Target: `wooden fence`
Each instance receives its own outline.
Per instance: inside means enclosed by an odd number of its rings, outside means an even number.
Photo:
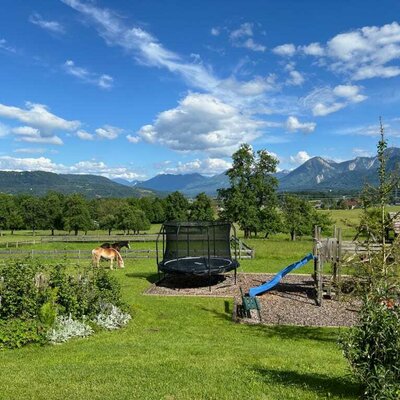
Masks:
[[[36,257],[53,258],[59,258],[91,260],[92,255],[90,250],[39,250],[33,249],[29,250],[11,249],[6,250],[0,250],[0,257],[19,258],[17,257],[24,258],[30,257],[32,258]],[[134,249],[121,250],[121,255],[125,258],[156,258],[156,249],[146,249],[144,250]]]

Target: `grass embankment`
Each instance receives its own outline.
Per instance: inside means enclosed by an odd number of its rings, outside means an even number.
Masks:
[[[142,292],[157,278],[155,260],[134,260],[128,259],[125,270],[114,271],[122,285],[124,298],[132,306],[133,318],[126,329],[115,332],[102,332],[86,340],[75,340],[59,346],[31,347],[0,353],[1,363],[0,398],[9,399],[149,399],[232,399],[236,398],[259,399],[356,399],[358,388],[348,380],[346,363],[337,345],[338,330],[300,327],[271,327],[239,325],[231,322],[232,299],[144,296]],[[248,243],[256,248],[256,260],[243,260],[241,270],[247,272],[273,272],[298,259],[311,250],[312,242],[308,240],[293,242],[280,238],[269,240],[251,239]],[[92,248],[94,244],[74,244],[74,248]],[[147,246],[135,242],[134,246]]]

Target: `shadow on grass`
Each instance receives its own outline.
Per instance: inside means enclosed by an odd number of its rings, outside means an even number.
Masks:
[[[204,307],[200,307],[201,310],[211,313],[216,317],[223,320],[228,321],[232,321],[232,313],[230,309],[230,302],[228,301],[224,301],[224,312],[219,311],[215,309],[211,309]]]
[[[337,343],[340,332],[338,328],[325,328],[301,326],[273,326],[251,325],[246,326],[252,335],[263,336],[270,338],[290,339],[291,341],[300,340],[313,340],[321,342],[333,343]]]
[[[346,377],[331,377],[322,374],[308,373],[303,373],[294,371],[282,370],[277,370],[255,367],[252,369],[259,374],[264,379],[266,383],[276,383],[288,386],[303,388],[307,390],[312,391],[324,398],[327,396],[335,396],[347,399],[357,399],[360,394],[360,387],[355,383]]]
[[[158,275],[156,272],[155,274],[147,273],[143,272],[143,273],[138,272],[136,273],[126,273],[125,276],[129,278],[144,279],[151,283],[154,283],[158,281]]]

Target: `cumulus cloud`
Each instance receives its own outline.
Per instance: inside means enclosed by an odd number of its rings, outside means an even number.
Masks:
[[[272,52],[278,55],[283,56],[291,57],[292,56],[296,53],[296,47],[293,45],[295,44],[285,44],[278,46],[273,49]]]
[[[36,13],[31,14],[29,18],[29,22],[40,27],[40,28],[44,29],[53,33],[61,34],[65,34],[65,29],[63,25],[57,21],[53,21],[45,20],[40,14],[35,12]]]
[[[299,151],[296,155],[292,156],[290,156],[290,163],[295,166],[300,165],[307,161],[311,158],[309,154],[305,151]]]
[[[231,42],[233,46],[246,48],[253,51],[260,52],[264,52],[267,48],[263,45],[255,42],[253,38],[254,32],[253,34],[254,24],[247,22],[242,24],[241,24],[239,28],[234,30],[230,32],[229,37]]]
[[[208,158],[203,160],[197,159],[186,162],[180,162],[174,167],[169,167],[163,170],[164,173],[182,174],[193,173],[200,173],[204,175],[214,175],[219,174],[232,167],[232,163],[223,159],[217,158]]]
[[[310,55],[319,57],[323,56],[329,58],[329,68],[337,72],[345,73],[355,80],[361,80],[373,78],[390,78],[400,75],[400,66],[389,64],[400,59],[400,27],[399,22],[395,22],[381,26],[368,26],[347,32],[338,34],[328,41],[324,47],[317,43],[311,43],[310,45],[301,47],[304,53]]]
[[[315,56],[323,56],[325,53],[325,51],[323,47],[318,42],[314,42],[310,44],[305,46],[300,46],[298,47],[298,51],[301,52],[306,55]]]
[[[339,85],[333,88],[329,87],[317,88],[300,100],[304,108],[311,109],[314,116],[324,116],[338,111],[354,103],[358,103],[366,100],[368,97],[360,93],[362,87],[354,85]]]
[[[145,125],[137,132],[146,142],[162,144],[172,149],[182,151],[206,151],[211,153],[229,155],[237,148],[240,143],[252,141],[260,135],[261,122],[242,114],[237,108],[222,102],[211,95],[192,93],[182,100],[177,107],[160,113],[152,125]]]
[[[103,89],[112,89],[114,80],[110,75],[104,74],[97,74],[89,71],[88,69],[77,66],[73,60],[67,60],[63,65],[63,69],[69,74],[83,81],[83,82],[91,84],[99,87]]]
[[[109,125],[105,125],[101,128],[99,128],[95,130],[96,133],[98,137],[104,139],[113,140],[117,138],[120,134],[124,132],[124,130],[120,128]]]
[[[75,131],[82,124],[78,121],[69,121],[57,116],[49,111],[49,109],[45,105],[28,102],[27,101],[25,109],[17,107],[0,104],[0,117],[16,120],[28,125],[30,127],[37,128],[40,132],[40,136],[47,137],[53,136],[54,131],[62,130],[63,131]]]
[[[292,132],[301,131],[304,133],[310,133],[314,131],[316,126],[316,123],[312,122],[305,123],[301,123],[297,118],[293,116],[289,116],[286,122],[286,127],[288,131]]]

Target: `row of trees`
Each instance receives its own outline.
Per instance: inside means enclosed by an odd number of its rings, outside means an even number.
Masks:
[[[237,224],[243,231],[246,238],[261,233],[266,237],[275,233],[289,233],[293,241],[298,236],[311,234],[314,225],[319,225],[324,229],[332,225],[328,214],[318,213],[310,202],[294,195],[284,195],[279,201],[277,194],[278,181],[272,174],[276,172],[277,160],[263,149],[255,153],[249,145],[244,144],[233,155],[233,166],[227,172],[230,182],[229,188],[219,190],[217,203],[202,192],[191,202],[179,192],[172,193],[165,198],[153,198],[103,199],[87,200],[80,195],[74,194],[66,196],[59,193],[51,192],[44,197],[0,195],[0,230],[8,229],[12,232],[19,229],[49,229],[53,235],[55,230],[64,230],[76,233],[96,229],[105,229],[109,234],[117,228],[127,233],[149,230],[151,223],[159,223],[169,220],[207,221],[217,218]]]
[[[88,200],[77,194],[66,196],[59,193],[51,192],[43,197],[36,197],[28,195],[20,195],[16,196],[0,194],[0,230],[11,230],[12,234],[16,230],[29,229],[34,232],[38,229],[49,229],[53,235],[56,230],[73,231],[76,235],[80,231],[86,231],[96,229],[102,229],[107,230],[109,234],[117,228],[127,233],[133,232],[138,233],[149,229],[151,223],[160,223],[166,220],[213,220],[214,212],[211,199],[204,194],[199,194],[191,204],[180,192],[175,192],[163,199],[157,198],[102,199]]]

